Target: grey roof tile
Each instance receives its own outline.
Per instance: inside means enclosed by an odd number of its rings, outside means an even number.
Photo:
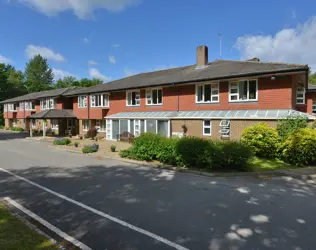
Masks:
[[[50,109],[48,110],[44,110],[29,116],[28,117],[28,118],[35,119],[50,119],[67,118],[77,118],[73,111],[69,109]]]

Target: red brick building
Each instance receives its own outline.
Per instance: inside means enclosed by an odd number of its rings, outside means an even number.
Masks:
[[[47,109],[62,110],[68,110],[63,118],[60,111],[54,112],[58,125],[51,118],[47,124],[48,128],[55,128],[62,126],[65,131],[72,129],[72,133],[84,134],[90,127],[95,126],[110,140],[116,140],[124,131],[137,136],[143,132],[151,132],[160,134],[167,137],[181,135],[186,128],[188,135],[201,136],[216,138],[227,138],[238,139],[243,129],[256,122],[264,121],[276,127],[277,120],[292,115],[306,116],[309,120],[314,120],[313,103],[314,98],[314,109],[316,113],[316,89],[308,89],[308,65],[262,62],[256,58],[246,61],[220,60],[208,62],[208,50],[206,46],[199,46],[197,50],[197,57],[196,64],[178,68],[139,74],[90,88],[63,89],[30,94],[4,101],[5,107],[4,115],[7,126],[23,126],[28,130],[30,126],[30,118],[42,119],[43,115],[37,113]],[[36,110],[22,107],[28,102],[32,102]]]

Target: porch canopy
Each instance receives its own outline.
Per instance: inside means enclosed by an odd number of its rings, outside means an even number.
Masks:
[[[74,119],[72,118],[77,119],[77,117],[73,112],[72,110],[68,109],[47,109],[49,110],[44,110],[40,112],[34,114],[27,117],[29,119]]]
[[[123,112],[115,114],[105,117],[107,119],[159,119],[166,119],[164,120],[171,119],[236,119],[241,120],[245,119],[254,120],[273,120],[284,119],[288,117],[303,117],[309,120],[315,120],[316,118],[315,116],[302,112],[291,109],[275,109],[263,110],[219,110],[181,111],[176,111],[144,112]]]

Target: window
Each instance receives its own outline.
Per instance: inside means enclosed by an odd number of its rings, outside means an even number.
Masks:
[[[17,119],[12,119],[12,125],[13,127],[17,127]]]
[[[78,107],[81,108],[86,108],[87,106],[87,96],[78,96]]]
[[[17,105],[15,104],[8,104],[8,111],[12,112],[16,112]]]
[[[58,120],[56,119],[52,119],[51,122],[51,128],[54,130],[58,130]]]
[[[88,131],[89,127],[89,120],[82,120],[83,131]]]
[[[19,107],[20,111],[24,111],[24,105],[25,103],[24,102],[20,102],[19,105]]]
[[[48,99],[44,99],[40,101],[40,109],[43,110],[50,109],[54,109],[55,107],[55,100],[52,98]]]
[[[126,105],[129,106],[139,106],[140,104],[140,91],[128,91],[130,92],[126,92]]]
[[[31,124],[32,128],[36,128],[36,120],[35,119],[31,119]]]
[[[220,130],[219,132],[222,137],[230,137],[230,121],[228,120],[221,120],[220,125]]]
[[[35,102],[29,101],[30,102],[25,102],[25,110],[35,110],[36,109],[35,106]]]
[[[98,95],[92,95],[91,98],[91,107],[109,107],[109,94],[102,94]]]
[[[106,136],[107,140],[111,140],[112,138],[112,131],[111,126],[112,128],[111,124],[112,126],[111,120],[106,120]]]
[[[258,99],[258,87],[257,80],[241,80],[243,81],[235,82],[231,82],[230,85],[229,96],[229,100],[230,102],[247,101],[257,101]]]
[[[196,103],[215,103],[219,102],[219,83],[214,83],[212,84],[202,84],[196,85]]]
[[[298,84],[297,86],[296,93],[296,104],[305,104],[305,89],[303,85],[302,84]]]
[[[212,127],[211,120],[204,120],[203,123],[203,135],[210,136],[211,136]]]
[[[106,132],[106,120],[96,120],[96,126],[95,126],[98,130],[98,132]]]
[[[312,104],[312,112],[315,116],[316,112],[316,101],[313,101]]]
[[[4,104],[4,112],[7,112],[8,110],[8,104]]]
[[[162,104],[162,89],[151,89],[146,91],[146,104],[149,105],[158,105]]]

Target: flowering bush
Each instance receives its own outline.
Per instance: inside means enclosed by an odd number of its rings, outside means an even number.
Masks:
[[[71,140],[68,138],[56,138],[53,142],[54,145],[67,145],[71,144]]]

